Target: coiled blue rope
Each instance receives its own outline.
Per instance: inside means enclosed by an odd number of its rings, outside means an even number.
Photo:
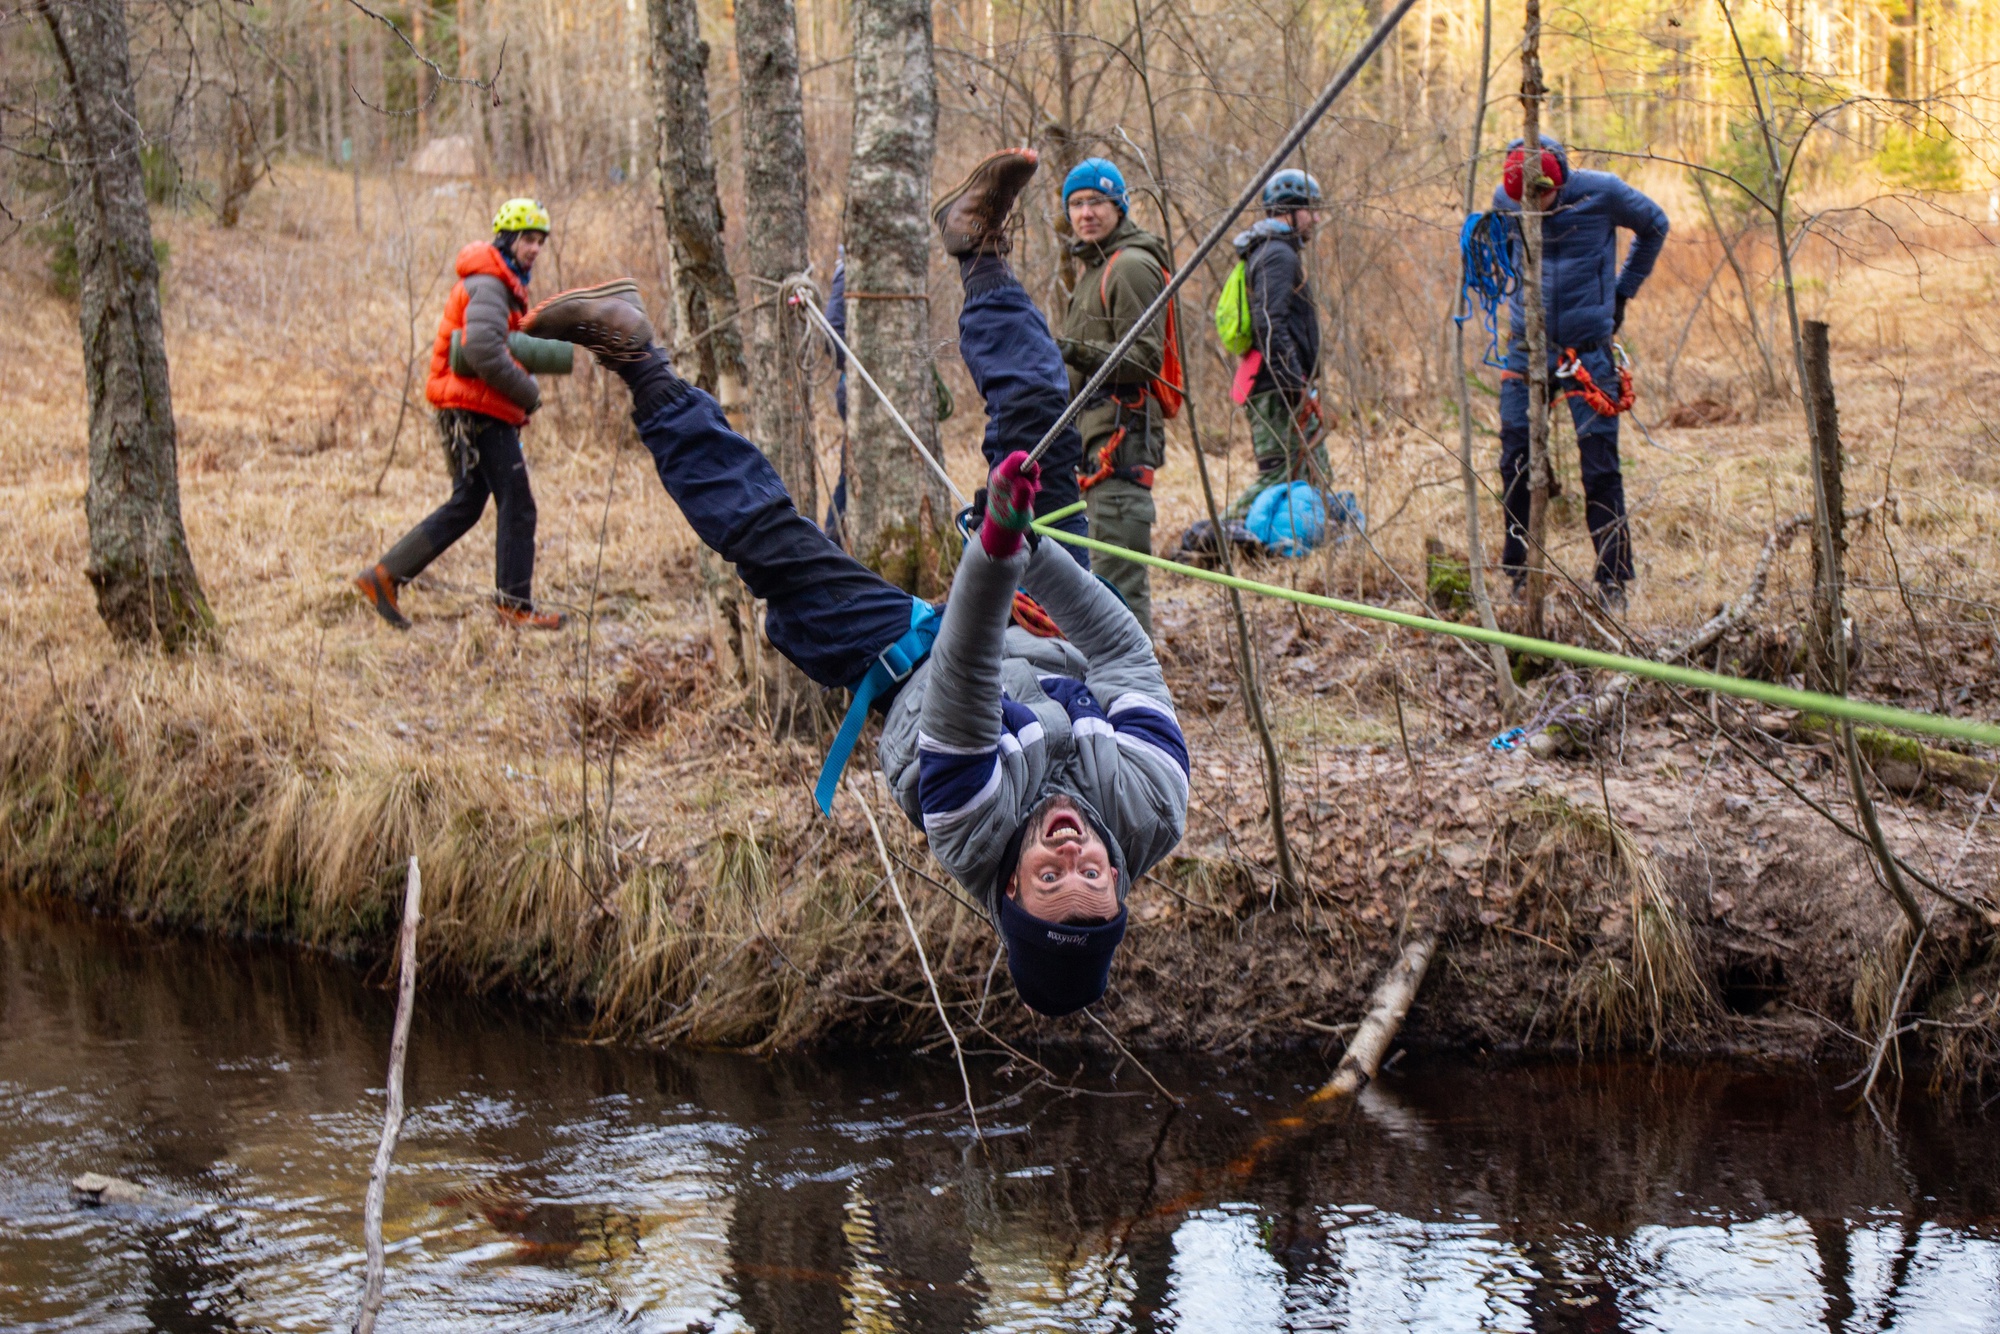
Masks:
[[[1499,357],[1499,311],[1501,304],[1518,291],[1521,279],[1517,251],[1520,241],[1518,229],[1510,215],[1494,212],[1469,214],[1462,227],[1460,241],[1463,270],[1461,312],[1453,317],[1461,325],[1477,311],[1490,340],[1482,364],[1498,368],[1505,368]]]

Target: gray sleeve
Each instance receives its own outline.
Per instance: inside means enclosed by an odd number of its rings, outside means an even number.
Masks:
[[[463,359],[478,378],[505,396],[524,412],[532,413],[539,405],[539,386],[533,377],[515,361],[507,345],[510,292],[500,279],[484,274],[475,274],[464,278],[467,295],[462,346]]]
[[[1082,652],[1088,663],[1086,683],[1099,699],[1108,703],[1134,691],[1172,705],[1151,641],[1118,597],[1059,548],[1054,540],[1043,540],[1030,562],[1022,586],[1047,612],[1068,639]]]
[[[997,746],[1002,729],[1001,668],[1005,630],[1025,559],[1021,553],[1000,562],[988,557],[975,536],[961,558],[934,646],[919,726],[923,738],[949,750],[982,749]]]

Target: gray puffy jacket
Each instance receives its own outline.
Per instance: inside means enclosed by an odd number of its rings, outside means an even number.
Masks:
[[[1188,752],[1151,642],[1116,596],[1050,541],[997,562],[974,540],[961,560],[933,650],[890,707],[877,753],[900,806],[923,829],[939,862],[996,916],[1003,888],[1002,861],[1013,836],[1040,802],[1057,791],[1074,796],[1111,847],[1122,900],[1131,882],[1168,854],[1184,835],[1189,795]],[[1017,585],[1043,606],[1068,640],[1041,639],[1008,624]]]
[[[471,274],[462,279],[467,294],[462,337],[462,358],[478,378],[513,402],[524,412],[531,414],[539,407],[539,387],[536,379],[515,360],[508,347],[509,315],[514,306],[512,292],[500,278],[485,274]]]

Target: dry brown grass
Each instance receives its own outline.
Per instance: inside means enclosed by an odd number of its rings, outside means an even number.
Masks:
[[[505,633],[483,611],[493,547],[483,524],[408,595],[415,631],[388,633],[347,589],[346,578],[443,496],[444,482],[420,402],[396,431],[408,347],[426,348],[454,250],[480,229],[497,189],[369,183],[367,236],[352,234],[342,176],[287,165],[234,233],[169,216],[168,327],[189,539],[224,635],[217,652],[168,659],[119,651],[100,627],[85,582],[83,405],[73,312],[49,292],[32,249],[14,246],[0,263],[11,401],[0,453],[7,703],[0,741],[0,882],[80,898],[136,917],[370,951],[388,940],[402,858],[420,855],[431,892],[425,951],[449,975],[584,1006],[604,1033],[770,1047],[846,1033],[899,1041],[934,1031],[913,952],[885,898],[857,811],[823,822],[810,805],[816,739],[772,740],[743,690],[718,674],[693,538],[632,441],[619,388],[591,368],[554,386],[526,437],[542,514],[537,594],[597,618],[594,636]],[[1436,781],[1478,804],[1479,775],[1404,774],[1392,699],[1400,693],[1420,755],[1475,754],[1496,723],[1477,667],[1454,650],[1269,605],[1254,608],[1290,772],[1291,819],[1316,890],[1301,914],[1260,915],[1270,893],[1256,763],[1233,704],[1220,604],[1203,588],[1160,584],[1158,622],[1195,753],[1196,806],[1184,859],[1162,867],[1106,1017],[1134,1040],[1223,1045],[1297,1038],[1296,1017],[1343,1018],[1399,922],[1459,891],[1422,850],[1492,815],[1441,818]],[[1890,267],[1827,272],[1836,312],[1882,309],[1893,351],[1835,325],[1852,495],[1880,489],[1892,459],[1902,524],[1889,530],[1907,584],[1969,602],[1917,601],[1960,709],[1992,708],[1993,547],[2000,520],[1982,389],[1992,373],[1991,261],[1951,251],[1919,299]],[[1640,567],[1634,626],[1661,635],[1698,621],[1738,589],[1771,521],[1810,503],[1796,417],[1767,403],[1758,422],[1626,438]],[[1453,423],[1420,396],[1337,436],[1333,462],[1374,518],[1374,544],[1419,587],[1425,538],[1460,533]],[[1636,943],[1602,956],[1641,1008],[1585,1041],[1669,1036],[1689,1000],[1686,928],[1635,869]],[[1854,569],[1871,692],[1926,703],[1934,674],[1910,636],[1881,529],[1855,534]],[[650,212],[634,194],[572,200],[542,287],[658,269]],[[916,893],[913,904],[948,1002],[969,1018],[985,1001],[993,941],[975,914],[944,892]],[[1403,591],[1373,555],[1353,544],[1265,576],[1393,602]],[[1726,356],[1696,341],[1678,371],[1683,399],[1742,400]],[[1191,459],[1178,442],[1160,489],[1162,547],[1201,511]],[[956,475],[976,476],[977,401],[947,354],[961,405],[946,445]],[[1663,327],[1702,257],[1688,242],[1647,293]],[[1589,544],[1572,509],[1558,507],[1555,558],[1583,578]],[[1801,599],[1808,568],[1801,544],[1773,578],[1772,621]],[[1241,425],[1210,413],[1234,438],[1216,480],[1233,490],[1251,471]],[[915,832],[885,818],[896,856],[934,874]],[[996,1032],[1077,1037],[987,1004]],[[1495,439],[1482,433],[1483,476],[1491,477]]]

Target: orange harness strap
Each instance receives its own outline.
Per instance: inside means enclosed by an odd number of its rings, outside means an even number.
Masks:
[[[1097,469],[1088,475],[1079,473],[1077,478],[1080,491],[1086,492],[1102,482],[1119,475],[1111,459],[1128,434],[1128,427],[1120,424],[1098,452]],[[1142,465],[1126,470],[1130,479],[1149,490],[1153,487],[1156,473],[1154,468]],[[1127,412],[1144,412],[1146,408],[1146,390],[1141,390],[1136,403],[1125,403],[1114,395],[1113,400]]]
[[[1121,444],[1127,433],[1127,428],[1121,425],[1115,429],[1112,435],[1098,453],[1098,468],[1089,475],[1078,474],[1078,483],[1081,491],[1086,491],[1114,475],[1114,467],[1111,460],[1116,450]]]
[[[1619,380],[1619,394],[1615,401],[1598,386],[1588,370],[1584,367],[1574,347],[1565,349],[1564,359],[1556,369],[1556,377],[1573,380],[1576,387],[1566,391],[1563,396],[1578,395],[1600,416],[1615,416],[1630,410],[1636,400],[1632,374],[1621,353],[1615,357]]]
[[[1560,400],[1579,395],[1600,416],[1615,416],[1628,411],[1633,407],[1636,397],[1632,372],[1620,349],[1615,349],[1614,360],[1619,374],[1619,390],[1617,399],[1613,399],[1597,384],[1573,347],[1566,349],[1555,370],[1556,378],[1571,380],[1575,386],[1561,390],[1555,397]],[[1520,380],[1525,378],[1519,371],[1502,370],[1501,380]]]

